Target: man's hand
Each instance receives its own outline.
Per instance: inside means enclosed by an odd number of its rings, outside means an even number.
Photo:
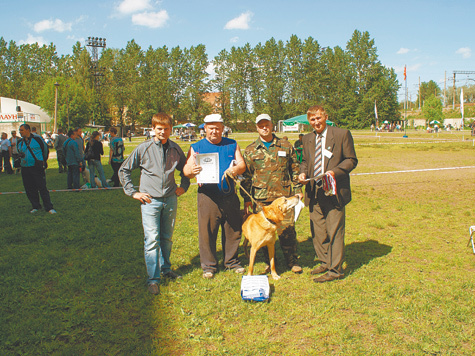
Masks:
[[[298,194],[294,194],[298,197],[299,197],[300,201],[301,199],[302,201],[303,195],[302,193],[296,193]]]
[[[177,196],[178,197],[184,194],[185,192],[184,188],[180,187],[176,187],[178,188],[175,191],[175,192]]]
[[[247,215],[251,214],[253,213],[252,206],[252,202],[245,202],[244,205],[244,214]]]
[[[234,179],[236,176],[235,170],[233,168],[229,168],[223,173],[226,175]]]
[[[298,177],[299,184],[300,183],[305,185],[309,182],[306,179],[306,175],[305,173],[301,173]]]
[[[147,193],[135,192],[132,196],[134,199],[139,200],[142,204],[151,203],[151,199],[152,197]]]
[[[198,165],[197,166],[193,160],[192,162],[188,162],[185,166],[183,172],[187,178],[193,178],[201,172],[202,168],[202,167]]]

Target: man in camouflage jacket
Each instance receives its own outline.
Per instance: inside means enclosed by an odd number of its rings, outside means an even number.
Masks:
[[[302,184],[298,183],[299,166],[295,151],[290,143],[275,136],[272,131],[273,125],[270,116],[266,114],[261,114],[256,119],[256,129],[260,137],[246,148],[243,156],[247,167],[241,186],[261,205],[268,205],[281,196],[289,197],[297,194],[302,200]],[[295,273],[301,273],[302,269],[297,262],[297,242],[294,221],[294,211],[293,209],[286,214],[282,225],[277,231],[281,247],[288,266]],[[252,204],[250,197],[241,190],[245,205],[245,213],[251,213],[250,208]],[[269,260],[267,246],[264,250],[265,259],[269,266]],[[259,207],[254,207],[254,212]]]

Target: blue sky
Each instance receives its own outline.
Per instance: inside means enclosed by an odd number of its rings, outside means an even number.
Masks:
[[[301,39],[312,37],[322,46],[339,46],[344,48],[355,29],[368,32],[375,41],[380,61],[386,66],[394,68],[402,85],[399,98],[403,100],[404,94],[403,67],[407,65],[407,86],[410,97],[414,100],[419,82],[436,81],[443,90],[445,71],[447,78],[447,87],[453,86],[453,70],[475,71],[474,55],[475,45],[475,25],[473,19],[475,4],[474,0],[390,1],[381,0],[339,1],[301,0],[242,0],[238,1],[216,0],[187,1],[179,0],[33,0],[0,0],[1,10],[0,34],[7,42],[13,39],[17,44],[37,42],[41,44],[55,43],[58,54],[70,54],[74,44],[79,41],[83,44],[88,36],[107,38],[107,47],[124,48],[129,40],[133,39],[144,49],[150,47],[188,47],[205,44],[210,61],[220,50],[249,43],[253,46],[272,38],[287,41],[293,33]],[[475,76],[457,75],[457,85],[474,84]]]

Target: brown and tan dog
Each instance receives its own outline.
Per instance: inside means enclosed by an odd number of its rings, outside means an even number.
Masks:
[[[299,203],[299,198],[296,196],[290,198],[282,197],[277,199],[269,205],[263,207],[259,213],[249,215],[242,227],[242,232],[246,239],[243,244],[246,254],[250,258],[248,275],[252,275],[257,251],[263,246],[267,246],[269,255],[272,279],[276,280],[280,278],[275,269],[275,244],[277,227],[281,224],[284,219],[284,214]],[[247,244],[251,244],[250,257],[247,250]]]

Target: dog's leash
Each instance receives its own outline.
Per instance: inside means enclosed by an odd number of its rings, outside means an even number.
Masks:
[[[230,185],[230,181],[229,183],[228,178],[229,176],[235,183],[235,192],[237,192],[237,187],[239,182],[239,188],[246,193],[254,204],[260,209],[262,209],[262,205],[254,199],[250,193],[244,188],[242,186],[240,183],[240,180],[235,177],[231,175],[225,174],[225,178],[227,181],[228,185]]]

